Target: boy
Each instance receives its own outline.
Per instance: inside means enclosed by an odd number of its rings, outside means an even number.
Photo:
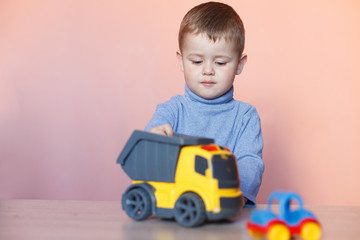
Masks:
[[[144,130],[155,133],[172,136],[174,132],[189,135],[213,138],[217,144],[228,147],[237,158],[241,187],[246,202],[245,206],[250,207],[256,204],[256,197],[261,183],[264,166],[262,159],[262,153],[263,143],[258,113],[253,106],[233,99],[233,84],[235,76],[240,74],[247,60],[247,55],[243,54],[244,44],[244,28],[241,20],[237,13],[228,5],[215,2],[208,2],[196,6],[187,13],[181,23],[179,34],[179,50],[177,56],[181,69],[184,73],[185,83],[185,94],[172,97],[169,101],[158,105],[152,119]]]

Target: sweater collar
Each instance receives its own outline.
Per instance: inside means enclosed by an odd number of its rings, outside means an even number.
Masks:
[[[229,102],[232,100],[233,100],[233,95],[234,89],[232,86],[231,89],[221,96],[214,99],[206,99],[199,96],[192,92],[186,84],[185,86],[185,96],[189,98],[190,100],[201,103],[208,104],[221,104]]]

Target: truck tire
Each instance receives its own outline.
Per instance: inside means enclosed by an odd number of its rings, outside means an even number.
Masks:
[[[123,195],[122,200],[122,204],[123,208],[126,212],[129,217],[137,221],[139,221],[147,219],[151,214],[151,200],[149,194],[144,190],[140,188],[136,188],[132,189]]]
[[[203,200],[197,194],[193,193],[185,193],[179,197],[175,205],[175,218],[177,222],[181,225],[185,227],[194,227],[200,225],[205,221],[206,217],[205,206]]]

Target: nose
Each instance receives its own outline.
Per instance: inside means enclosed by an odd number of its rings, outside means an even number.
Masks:
[[[205,76],[211,76],[215,75],[214,69],[211,63],[205,63],[203,66],[203,73],[201,73]]]

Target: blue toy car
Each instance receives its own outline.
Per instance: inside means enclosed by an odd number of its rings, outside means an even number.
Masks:
[[[318,240],[321,236],[321,228],[319,223],[311,212],[304,209],[302,200],[298,194],[290,192],[276,191],[270,195],[268,202],[268,206],[267,210],[254,210],[252,213],[250,218],[247,223],[247,229],[250,235],[256,238],[261,238],[266,234],[268,235],[268,239],[273,240],[289,240],[291,236],[299,235],[306,240]],[[271,212],[271,207],[274,200],[277,200],[279,205],[279,213]],[[295,201],[298,205],[291,205],[291,201]]]

